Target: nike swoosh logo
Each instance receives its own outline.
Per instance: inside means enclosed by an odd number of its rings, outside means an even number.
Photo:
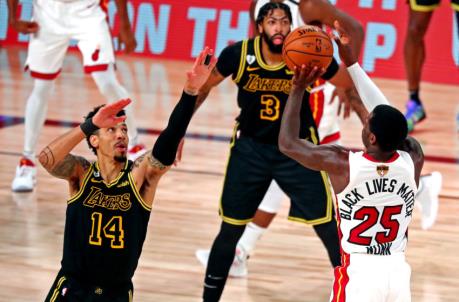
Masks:
[[[253,71],[258,70],[261,68],[259,67],[249,67],[251,66],[247,67],[246,71],[247,70],[249,72]]]

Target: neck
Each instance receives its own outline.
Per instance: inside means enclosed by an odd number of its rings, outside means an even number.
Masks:
[[[277,54],[270,51],[268,46],[263,37],[260,36],[261,44],[261,52],[263,56],[263,59],[267,65],[278,65],[282,63],[283,61],[282,53]]]
[[[115,160],[112,157],[111,159],[104,157],[98,157],[98,161],[97,159],[99,169],[102,177],[105,182],[109,183],[116,179],[121,171],[124,167],[125,166],[125,162],[119,162]]]
[[[378,161],[383,162],[385,162],[392,158],[394,155],[395,151],[384,152],[380,150],[376,150],[372,148],[368,148],[370,149],[366,149],[365,152],[366,153]]]

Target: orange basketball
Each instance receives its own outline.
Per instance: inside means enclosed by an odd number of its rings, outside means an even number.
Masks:
[[[315,66],[327,68],[331,62],[333,57],[333,47],[332,42],[328,35],[319,28],[315,26],[302,26],[292,31],[285,39],[282,52],[284,61],[291,71],[295,66],[300,67],[304,64],[307,68],[311,68]]]

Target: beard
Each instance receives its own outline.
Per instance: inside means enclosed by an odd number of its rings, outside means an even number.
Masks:
[[[126,162],[127,158],[126,155],[115,155],[114,158],[115,161],[118,162],[122,163]]]
[[[274,44],[272,40],[272,38],[275,36],[271,36],[271,37],[266,34],[266,32],[262,32],[261,37],[262,35],[263,40],[267,43],[269,50],[273,53],[278,54],[282,53],[283,43],[278,45]],[[279,34],[278,34],[276,35],[281,35]]]

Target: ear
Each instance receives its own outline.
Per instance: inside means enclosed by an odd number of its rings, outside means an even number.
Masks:
[[[259,34],[261,34],[263,32],[263,28],[261,24],[257,24],[257,26]]]
[[[374,134],[370,132],[369,137],[369,141],[371,145],[375,145],[377,143],[376,136]]]
[[[98,136],[93,134],[89,137],[89,141],[92,147],[96,148],[97,149],[99,145],[99,138]]]

